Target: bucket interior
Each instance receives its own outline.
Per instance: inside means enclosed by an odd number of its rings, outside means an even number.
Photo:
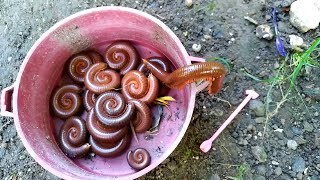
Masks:
[[[18,118],[17,123],[21,130],[22,140],[30,146],[28,150],[42,166],[56,175],[62,177],[97,179],[109,177],[128,177],[138,173],[127,164],[126,156],[128,151],[141,147],[148,150],[152,158],[149,171],[164,160],[174,149],[182,137],[190,119],[187,119],[187,114],[191,114],[193,110],[194,96],[191,91],[191,85],[181,90],[170,90],[169,95],[173,97],[178,101],[170,104],[169,109],[165,108],[161,121],[159,131],[155,135],[138,134],[139,144],[133,139],[131,144],[127,151],[117,158],[103,158],[98,156],[73,160],[68,158],[60,149],[55,140],[56,128],[63,121],[51,116],[49,102],[52,91],[60,82],[65,63],[71,55],[89,48],[96,50],[101,54],[110,43],[117,40],[130,40],[137,49],[142,58],[146,58],[154,56],[163,56],[170,60],[176,68],[186,65],[191,63],[186,58],[186,52],[175,36],[159,21],[138,11],[119,8],[104,8],[76,14],[51,28],[34,46],[26,58],[27,63],[20,71],[21,75],[17,95],[17,106]]]

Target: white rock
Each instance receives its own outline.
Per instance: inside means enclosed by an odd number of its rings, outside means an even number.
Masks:
[[[279,164],[280,163],[276,161],[272,161],[271,164],[274,165],[278,166]]]
[[[192,46],[192,50],[195,52],[200,52],[201,48],[201,44],[193,44]]]
[[[185,3],[187,7],[191,7],[193,3],[192,0],[185,0]]]
[[[264,24],[257,26],[256,31],[256,36],[260,38],[264,38],[265,39],[270,40],[272,39],[274,35],[271,28],[268,24]]]
[[[303,45],[303,39],[301,37],[294,35],[289,35],[290,43],[291,46],[294,47],[298,47]]]
[[[297,0],[291,4],[290,13],[290,23],[302,32],[306,32],[311,29],[314,29],[318,27],[320,22],[320,1],[318,0]]]
[[[296,150],[298,145],[296,141],[294,140],[288,140],[287,142],[287,146],[289,149]]]

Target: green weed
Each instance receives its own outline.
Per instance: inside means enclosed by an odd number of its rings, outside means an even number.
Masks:
[[[192,150],[192,149],[187,148],[184,155],[183,159],[186,160],[190,159],[194,154]]]
[[[238,166],[237,171],[238,171],[236,176],[235,177],[229,176],[227,176],[228,179],[235,180],[243,180],[246,173],[249,169],[248,165],[244,164],[240,164],[242,165]]]
[[[214,11],[214,10],[216,7],[216,5],[214,1],[213,0],[209,2],[207,7],[208,7],[209,12],[210,11]]]
[[[300,98],[300,99],[308,112],[308,109],[305,103],[296,86],[297,80],[302,70],[309,66],[309,67],[313,67],[320,68],[320,64],[319,60],[320,54],[319,55],[320,49],[318,46],[320,43],[320,37],[314,41],[314,42],[306,51],[302,52],[296,52],[292,54],[287,56],[282,62],[277,71],[275,76],[268,79],[261,79],[251,74],[244,70],[244,73],[249,77],[257,81],[266,83],[270,84],[267,94],[265,102],[266,102],[266,118],[263,136],[265,135],[268,122],[273,116],[277,114],[279,110],[283,105],[283,104],[294,97],[290,96],[292,92],[296,92]],[[280,101],[274,102],[272,100],[272,96],[275,88],[280,89],[281,97]]]

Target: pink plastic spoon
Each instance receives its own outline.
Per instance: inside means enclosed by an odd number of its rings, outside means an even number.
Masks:
[[[248,95],[243,101],[229,117],[222,125],[213,135],[211,138],[205,141],[200,145],[200,149],[205,153],[209,151],[211,149],[212,145],[212,143],[220,134],[231,122],[235,117],[243,108],[251,99],[255,99],[260,95],[253,90],[246,90],[246,94]]]

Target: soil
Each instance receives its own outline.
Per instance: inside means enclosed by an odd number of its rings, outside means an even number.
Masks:
[[[47,1],[0,0],[0,88],[2,89],[14,83],[20,66],[26,54],[37,39],[47,30],[58,21],[76,12],[90,8],[111,5],[117,5],[129,7],[144,11],[158,18],[173,30],[191,55],[204,58],[219,57],[226,58],[231,67],[226,77],[223,90],[217,96],[211,96],[205,91],[198,94],[191,123],[183,139],[177,148],[162,164],[140,179],[242,179],[320,179],[320,132],[319,113],[320,109],[319,100],[320,73],[319,69],[312,68],[309,73],[305,73],[298,78],[297,85],[300,95],[296,92],[290,93],[290,98],[268,122],[266,123],[264,110],[266,103],[266,97],[270,84],[256,81],[246,75],[243,70],[264,79],[271,77],[275,74],[277,64],[281,64],[283,60],[278,54],[275,44],[275,37],[271,40],[260,39],[255,35],[256,26],[243,18],[248,16],[256,20],[259,24],[267,24],[273,27],[270,17],[272,5],[276,7],[278,11],[279,31],[287,49],[290,33],[302,37],[308,46],[320,33],[318,29],[302,34],[290,24],[288,15],[283,1],[259,0],[210,0],[194,1],[192,7],[187,7],[183,1],[147,0],[131,1],[127,0],[107,1],[98,0],[92,1],[61,1],[57,0]],[[59,179],[40,166],[30,157],[21,142],[14,125],[13,118],[1,117],[0,128],[0,179]],[[246,89],[253,89],[260,94],[258,100],[245,107],[235,120],[221,135],[214,143],[213,149],[209,153],[205,154],[200,151],[199,146],[203,140],[209,138],[212,134],[233,111],[245,97]],[[276,102],[280,101],[281,89],[275,89],[272,101]],[[296,149],[288,147],[287,140],[294,140],[298,145]],[[197,53],[192,50],[192,45],[196,43],[202,46],[201,51]],[[266,126],[266,135],[262,134]]]

